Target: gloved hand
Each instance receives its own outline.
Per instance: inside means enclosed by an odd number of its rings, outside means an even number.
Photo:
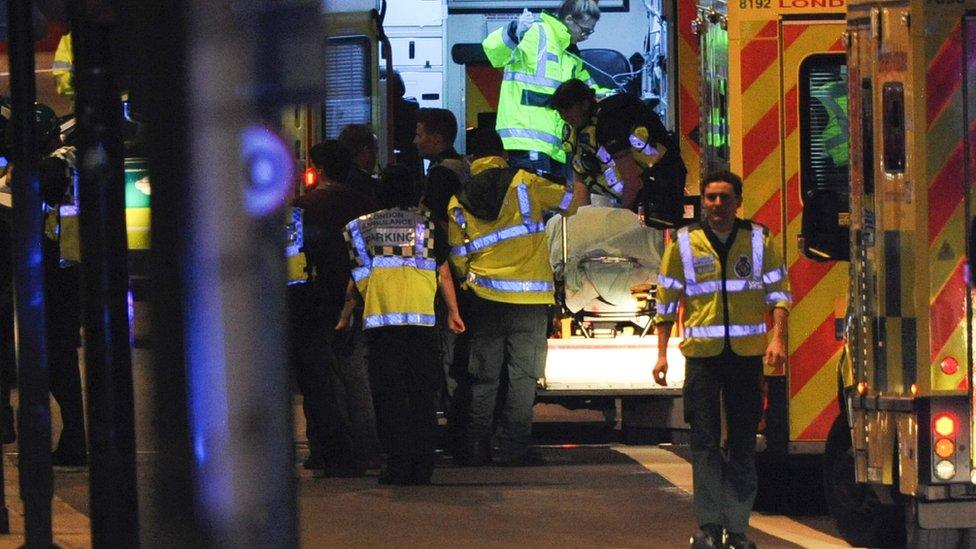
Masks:
[[[526,7],[518,18],[516,24],[516,34],[518,39],[520,40],[534,22],[534,16]]]

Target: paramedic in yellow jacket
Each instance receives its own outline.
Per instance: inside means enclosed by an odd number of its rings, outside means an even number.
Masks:
[[[694,508],[700,529],[692,539],[692,547],[754,547],[745,535],[757,488],[755,464],[755,436],[761,414],[763,363],[774,366],[785,362],[788,309],[791,303],[787,272],[764,226],[737,218],[736,213],[742,202],[742,178],[727,171],[706,176],[701,187],[703,218],[701,224],[682,228],[665,250],[658,280],[657,314],[654,320],[658,333],[659,357],[653,371],[656,382],[665,385],[668,368],[666,348],[680,303],[684,302],[682,352],[687,359],[683,393],[686,419],[690,424],[694,490]],[[728,457],[722,456],[720,403],[724,403],[727,421]],[[724,531],[729,545],[720,545]],[[772,325],[768,328],[766,316],[771,315]]]
[[[517,20],[492,32],[481,44],[492,66],[503,69],[496,125],[496,129],[503,141],[512,166],[563,175],[567,154],[561,149],[563,123],[557,113],[546,108],[549,98],[561,83],[572,78],[578,78],[596,89],[597,85],[583,65],[576,44],[585,40],[592,34],[600,16],[597,0],[565,0],[555,17],[543,12],[538,22],[533,22],[531,14],[526,12]],[[612,90],[599,89],[600,94],[608,93]]]
[[[61,37],[57,46],[52,66],[52,75],[55,80],[57,93],[70,97],[74,97],[73,76],[73,55],[71,37],[70,31]]]
[[[489,443],[501,368],[508,368],[508,391],[500,420],[501,430],[497,463],[504,465],[533,465],[542,460],[530,450],[532,414],[537,379],[543,375],[547,346],[548,306],[554,303],[554,279],[548,260],[548,247],[545,235],[545,218],[547,214],[569,208],[572,198],[572,190],[560,181],[554,181],[525,170],[507,167],[500,139],[495,134],[493,150],[473,161],[471,176],[448,205],[451,263],[465,290],[465,312],[469,333],[469,372],[472,377],[471,402],[467,432],[467,461],[469,465],[483,465],[491,461]]]
[[[410,485],[429,484],[434,469],[437,429],[435,398],[442,379],[434,307],[435,293],[439,284],[449,312],[448,327],[457,333],[464,331],[464,324],[458,312],[451,276],[437,278],[439,266],[447,260],[447,245],[434,239],[434,225],[427,212],[414,206],[412,179],[406,177],[389,181],[388,191],[395,207],[368,214],[352,221],[346,227],[346,238],[350,245],[353,261],[352,279],[364,302],[363,323],[366,339],[368,363],[381,440],[389,458],[378,481],[383,484]],[[345,306],[338,328],[345,327],[353,307]]]

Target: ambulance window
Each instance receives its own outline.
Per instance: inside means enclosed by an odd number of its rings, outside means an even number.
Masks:
[[[863,78],[861,84],[861,137],[862,141],[861,152],[864,188],[866,194],[874,194],[874,147],[873,94],[873,86],[870,78]]]
[[[323,126],[325,138],[334,140],[347,124],[368,124],[372,123],[371,78],[372,65],[377,62],[372,59],[370,40],[364,36],[327,38],[325,46],[325,108],[323,114]]]
[[[905,167],[905,134],[904,95],[903,84],[899,82],[888,82],[883,86],[883,130],[884,164],[886,172],[903,172]]]
[[[848,179],[849,159],[848,78],[845,54],[817,54],[807,58],[800,64],[797,109],[800,142],[799,152],[801,197],[803,202],[801,237],[802,249],[807,257],[820,261],[845,260],[849,258],[849,183]]]

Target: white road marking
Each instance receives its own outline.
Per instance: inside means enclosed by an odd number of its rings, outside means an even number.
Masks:
[[[692,470],[690,463],[674,453],[657,447],[614,446],[613,449],[633,459],[646,469],[660,475],[676,487],[689,495],[693,493]],[[831,536],[784,516],[776,515],[769,515],[753,512],[750,518],[750,527],[804,547],[850,547],[844,540]]]

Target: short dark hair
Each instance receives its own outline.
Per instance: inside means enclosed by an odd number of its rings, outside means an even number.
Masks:
[[[703,179],[700,188],[701,195],[704,191],[708,184],[716,182],[725,182],[731,184],[737,198],[742,198],[743,188],[743,182],[740,176],[730,171],[724,170],[710,173]]]
[[[309,157],[315,167],[320,168],[327,177],[335,181],[345,181],[352,167],[352,156],[348,149],[341,143],[337,140],[327,140],[312,147],[309,151]]]
[[[385,205],[400,208],[408,208],[418,206],[418,191],[414,174],[410,167],[404,164],[393,163],[386,166],[382,171],[380,177],[380,187],[387,195],[383,198]]]
[[[369,126],[362,124],[348,124],[341,131],[337,139],[341,143],[354,155],[358,154],[362,150],[366,148],[373,148],[377,146],[376,138]]]
[[[501,156],[505,154],[504,146],[500,136],[493,128],[487,127],[481,127],[469,131],[467,135],[467,154],[475,158],[481,158],[491,156]]]
[[[597,21],[600,17],[600,13],[598,0],[565,0],[558,11],[558,18],[561,20],[570,17],[577,21],[582,18],[588,18]]]
[[[595,100],[595,91],[588,86],[582,81],[578,79],[570,79],[560,85],[555,91],[548,101],[548,106],[553,109],[560,110],[567,109],[577,104]]]
[[[419,108],[417,115],[417,122],[423,125],[426,132],[441,135],[447,145],[453,146],[457,135],[457,120],[452,111],[440,108]]]

